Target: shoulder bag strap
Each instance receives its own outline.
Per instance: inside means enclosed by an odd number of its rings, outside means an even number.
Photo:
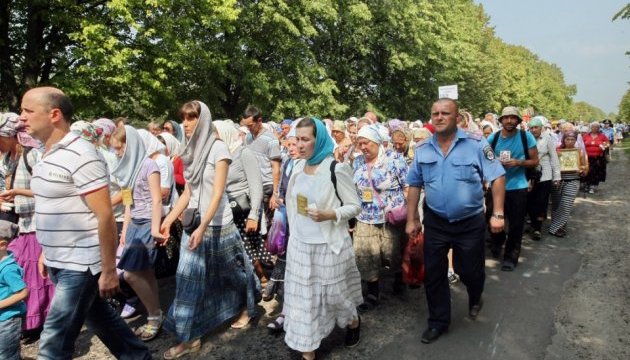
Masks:
[[[340,200],[341,206],[343,206],[343,201],[340,197],[337,188],[337,181],[336,174],[335,170],[337,162],[336,160],[333,160],[330,165],[331,181],[333,184],[335,192],[336,197]]]
[[[529,153],[529,149],[527,145],[527,135],[525,131],[521,130],[519,130],[520,135],[522,144],[523,146],[525,158],[525,160],[529,160],[530,158]]]

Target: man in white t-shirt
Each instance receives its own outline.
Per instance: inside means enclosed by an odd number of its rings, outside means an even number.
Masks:
[[[107,303],[104,299],[114,295],[120,288],[115,266],[116,234],[108,186],[109,178],[106,165],[92,144],[69,131],[73,110],[70,100],[61,90],[50,87],[41,87],[28,90],[22,99],[20,120],[24,122],[27,132],[45,144],[45,152],[40,162],[33,167],[33,178],[31,185],[35,200],[37,238],[43,249],[39,264],[40,274],[44,277],[49,276],[55,285],[55,292],[40,340],[38,359],[71,359],[74,351],[74,343],[84,323],[89,327],[118,359],[150,359],[151,355],[146,347]]]

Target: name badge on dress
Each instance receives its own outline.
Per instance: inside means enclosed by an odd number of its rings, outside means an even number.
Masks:
[[[133,204],[133,200],[131,188],[124,188],[121,190],[122,198],[122,204],[125,206],[131,205]]]
[[[373,202],[373,193],[371,189],[364,189],[366,190],[362,190],[362,201],[366,203],[370,203]]]
[[[297,197],[297,208],[298,214],[305,216],[308,216],[307,212],[308,202],[308,198],[302,194],[298,194]]]

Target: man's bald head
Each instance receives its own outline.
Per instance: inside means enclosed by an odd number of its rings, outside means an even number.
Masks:
[[[365,113],[363,117],[367,118],[372,121],[373,124],[375,124],[379,122],[378,120],[378,116],[373,112],[371,111],[369,111]]]
[[[59,89],[54,87],[36,87],[38,88],[33,88],[27,91],[24,96],[31,96],[36,101],[46,108],[49,111],[53,109],[59,109],[65,121],[70,123],[73,115],[74,115],[74,108],[68,96]]]
[[[453,99],[449,98],[441,98],[434,102],[434,104],[446,102],[452,104],[454,107],[455,112],[458,113],[459,111],[459,107],[457,101]]]

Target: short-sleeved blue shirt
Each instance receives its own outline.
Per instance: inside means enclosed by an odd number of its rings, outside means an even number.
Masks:
[[[483,183],[492,181],[504,175],[505,171],[493,152],[488,142],[481,135],[468,133],[458,128],[454,142],[445,157],[442,152],[435,136],[433,136],[416,148],[414,160],[410,166],[409,173],[407,179],[409,186],[425,188],[425,200],[428,207],[441,217],[451,222],[462,220],[483,212],[484,201]]]
[[[515,134],[506,138],[500,136],[500,131],[495,132],[488,137],[488,142],[491,144],[495,136],[499,136],[494,152],[499,159],[501,151],[510,151],[510,159],[525,160],[525,154],[520,133],[523,130],[518,130]],[[526,175],[526,168],[519,166],[506,169],[506,191],[514,190],[527,189],[528,187],[528,183]],[[527,144],[528,149],[536,148],[537,142],[534,136],[530,132],[526,132]]]
[[[27,287],[23,279],[24,272],[22,268],[16,263],[13,254],[9,251],[9,255],[0,262],[0,300],[3,300]],[[0,321],[4,321],[23,314],[26,312],[26,306],[23,300],[12,306],[0,310]]]

